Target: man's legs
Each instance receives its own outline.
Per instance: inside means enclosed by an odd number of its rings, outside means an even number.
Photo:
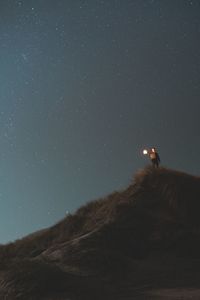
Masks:
[[[158,168],[159,167],[159,163],[157,159],[152,159],[152,163],[153,167]]]

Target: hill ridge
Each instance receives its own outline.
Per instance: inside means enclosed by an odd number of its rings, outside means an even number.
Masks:
[[[182,271],[182,264],[189,261],[193,258],[196,262],[200,260],[200,178],[181,172],[164,168],[154,168],[149,166],[137,172],[132,182],[127,188],[120,191],[116,191],[107,196],[88,203],[79,208],[73,215],[69,215],[52,227],[35,233],[7,245],[0,246],[0,299],[59,299],[93,299],[95,294],[96,299],[118,299],[114,290],[122,285],[125,298],[124,278],[130,282],[132,296],[140,283],[154,286],[156,282],[160,282],[157,275],[164,272],[168,277],[173,275],[174,262],[178,262],[178,271],[183,284],[185,278]],[[196,282],[197,271],[195,266],[194,281]],[[156,277],[156,281],[150,280],[148,276]],[[159,265],[162,260],[163,268]]]

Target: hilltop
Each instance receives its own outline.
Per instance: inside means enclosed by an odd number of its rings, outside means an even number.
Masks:
[[[127,299],[181,299],[189,299],[200,299],[200,202],[200,178],[180,172],[163,168],[157,168],[147,167],[136,174],[133,181],[127,189],[115,192],[104,198],[93,201],[79,208],[73,215],[69,215],[63,220],[49,228],[35,233],[15,242],[0,247],[0,299],[39,299],[59,300],[106,299],[122,300]]]

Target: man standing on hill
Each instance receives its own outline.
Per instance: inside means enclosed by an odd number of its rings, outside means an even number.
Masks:
[[[160,162],[160,158],[158,153],[154,147],[152,148],[150,148],[152,149],[148,151],[149,156],[154,167],[159,167]]]

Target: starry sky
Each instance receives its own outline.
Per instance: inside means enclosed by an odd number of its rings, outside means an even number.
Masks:
[[[199,127],[200,95],[200,2],[196,0],[32,0],[0,0],[0,7],[0,187],[0,243],[5,243],[54,224],[84,203],[125,187],[131,182],[133,174],[149,162],[141,153],[143,148],[154,146],[158,149],[163,166],[182,170],[199,176],[200,153]]]

